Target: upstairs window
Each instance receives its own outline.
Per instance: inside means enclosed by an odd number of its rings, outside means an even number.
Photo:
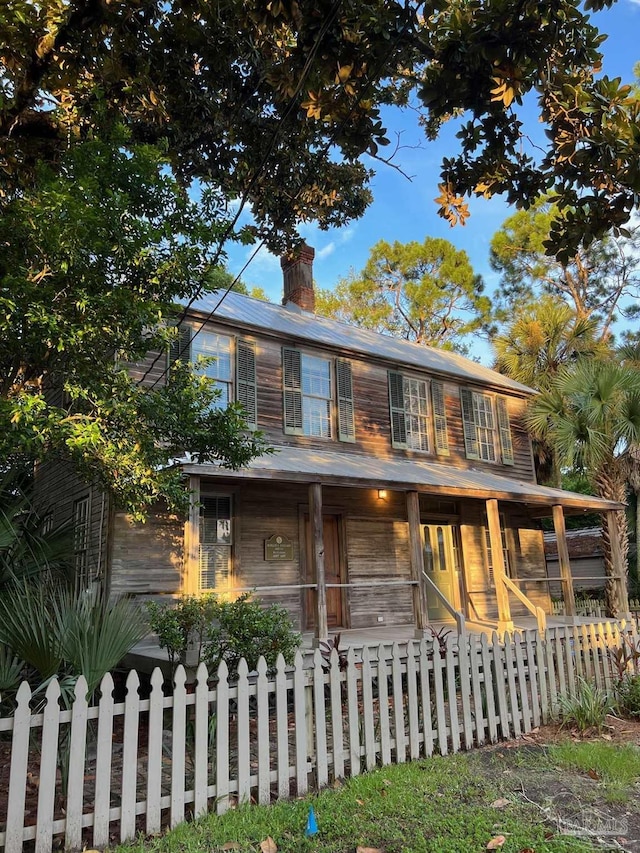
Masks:
[[[506,398],[477,392],[462,388],[460,394],[466,457],[493,463],[500,461],[506,465],[514,465],[514,456]]]
[[[355,442],[354,406],[351,367],[349,362],[307,354],[291,348],[283,348],[283,361],[284,433],[327,439],[334,438],[336,431],[339,441]]]
[[[440,455],[449,454],[444,391],[442,383],[435,381],[429,381],[393,372],[389,372],[389,388],[392,442],[393,447],[430,452],[432,428],[436,453]]]
[[[189,324],[184,323],[179,326],[179,334],[172,342],[169,353],[169,366],[179,360],[197,362],[199,356],[215,359],[200,368],[200,372],[210,378],[215,388],[221,393],[212,403],[212,408],[223,409],[235,400],[243,405],[248,426],[254,430],[257,426],[257,390],[255,346],[253,342],[244,340],[205,330],[193,330]]]

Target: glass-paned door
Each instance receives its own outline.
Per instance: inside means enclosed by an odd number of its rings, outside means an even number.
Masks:
[[[457,588],[458,584],[456,572],[454,544],[451,526],[446,524],[431,524],[423,526],[424,565],[426,574],[446,599],[456,610],[459,606]],[[428,585],[427,592],[428,616],[430,621],[451,621],[451,615],[435,592]]]

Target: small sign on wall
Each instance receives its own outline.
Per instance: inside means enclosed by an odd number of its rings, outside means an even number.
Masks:
[[[265,561],[291,561],[294,557],[293,543],[291,539],[281,534],[275,534],[265,540]]]

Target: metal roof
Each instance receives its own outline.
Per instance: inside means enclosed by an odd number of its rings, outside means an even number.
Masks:
[[[298,447],[280,447],[275,453],[262,456],[254,460],[246,467],[236,471],[213,464],[197,464],[181,460],[181,465],[186,473],[243,479],[266,479],[274,481],[317,482],[336,485],[374,488],[399,488],[441,495],[505,500],[548,507],[559,505],[569,509],[604,511],[621,508],[621,504],[594,497],[546,487],[484,471],[458,468],[438,463],[316,450]]]
[[[292,339],[309,342],[316,345],[325,345],[383,359],[398,365],[406,365],[440,375],[449,375],[470,382],[503,388],[523,394],[535,393],[532,389],[459,354],[421,345],[360,328],[305,312],[295,305],[281,306],[230,291],[210,319],[240,325],[264,332],[274,332]],[[214,293],[195,301],[191,307],[194,311],[210,316],[221,297]]]

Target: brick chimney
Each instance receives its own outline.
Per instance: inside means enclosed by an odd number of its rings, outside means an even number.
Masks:
[[[315,297],[313,281],[313,261],[316,250],[304,244],[294,252],[281,257],[281,266],[283,271],[284,291],[283,306],[293,303],[305,311],[315,313]]]

